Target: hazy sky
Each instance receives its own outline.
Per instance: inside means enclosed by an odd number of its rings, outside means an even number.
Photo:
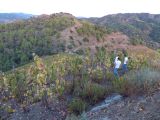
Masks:
[[[156,14],[160,14],[160,0],[0,0],[0,11],[1,13],[8,12],[19,12],[35,14],[48,14],[60,12],[67,12],[73,14],[74,16],[93,17],[100,17],[108,14],[121,13],[139,13],[144,12]]]

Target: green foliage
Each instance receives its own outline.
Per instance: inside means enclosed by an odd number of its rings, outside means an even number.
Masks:
[[[125,14],[109,15],[98,19],[96,18],[89,18],[88,20],[95,24],[103,26],[105,26],[109,32],[109,28],[110,29],[113,31],[119,31],[125,34],[131,39],[131,43],[134,44],[140,44],[147,43],[147,45],[154,48],[154,50],[157,43],[153,43],[156,42],[160,43],[160,24],[157,15],[152,15],[145,13],[141,13],[139,14],[135,13],[129,14],[131,13],[127,13]],[[151,16],[153,17],[150,17]]]
[[[159,83],[159,79],[160,75],[159,76],[159,71],[152,69],[146,68],[142,68],[144,69],[141,69],[135,72],[132,72],[126,75],[125,79],[129,80],[127,81],[133,86],[130,86],[130,89],[135,89],[131,91],[133,91],[134,92],[141,93],[145,92],[143,93],[151,92],[157,87]]]
[[[133,57],[129,59],[129,61],[128,68],[131,69],[138,69],[143,67],[147,67],[148,65],[148,61],[145,57],[140,55],[141,56],[135,56],[133,59]]]
[[[42,16],[38,17],[34,17],[25,21],[22,21],[14,23],[4,24],[0,24],[0,60],[1,58],[0,65],[0,70],[2,71],[6,71],[13,68],[23,65],[31,61],[32,59],[32,54],[33,52],[41,56],[46,55],[48,55],[56,53],[65,51],[65,42],[59,41],[60,36],[60,32],[66,28],[71,26],[74,25],[74,20],[75,19],[70,16],[51,15],[46,18]]]
[[[69,105],[69,109],[73,112],[77,114],[79,114],[86,110],[87,106],[87,103],[80,99],[76,98],[74,99],[73,99],[71,103]]]
[[[124,93],[125,89],[126,81],[123,77],[119,78],[116,78],[116,76],[112,82],[114,91],[119,93],[122,94]]]
[[[117,92],[128,95],[131,95],[143,92],[149,92],[153,90],[150,88],[155,88],[159,86],[158,80],[159,76],[158,71],[151,69],[140,69],[143,67],[148,66],[147,58],[140,54],[136,54],[135,58],[129,59],[129,68],[136,70],[128,73],[118,79],[114,77],[112,71],[110,71],[111,65],[111,59],[114,60],[113,54],[109,54],[104,47],[98,47],[96,53],[94,54],[89,50],[84,51],[84,55],[82,56],[73,53],[71,54],[58,54],[53,56],[49,56],[43,59],[33,53],[34,58],[34,62],[29,67],[16,69],[7,73],[0,75],[0,78],[3,82],[0,87],[0,90],[6,91],[5,90],[9,91],[9,96],[18,100],[22,105],[26,106],[35,102],[41,101],[47,107],[49,99],[51,101],[57,97],[59,98],[63,98],[67,95],[69,95],[73,98],[75,98],[68,106],[71,111],[79,114],[87,109],[88,104],[91,105],[95,104],[104,98],[108,94],[112,92]],[[117,53],[121,56],[123,52],[121,51]],[[4,89],[5,86],[8,89]],[[5,99],[6,100],[11,97]]]
[[[100,83],[103,79],[104,74],[102,73],[104,73],[101,67],[98,66],[94,69],[92,69],[92,74],[91,72],[92,76],[92,80],[93,80],[98,83]]]
[[[21,71],[13,71],[13,73],[12,73],[8,76],[7,77],[8,81],[9,85],[8,83],[8,88],[12,95],[13,96],[20,102],[22,102],[24,100],[27,88],[26,77],[25,73]]]
[[[149,35],[153,40],[160,43],[160,24],[155,24],[153,27],[153,28],[150,34]]]
[[[81,92],[80,94],[80,98],[81,97],[86,100],[90,103],[93,104],[97,102],[103,98],[104,98],[106,90],[105,92],[105,90],[101,85],[94,83],[92,83],[88,82],[88,83],[84,85],[84,87]]]
[[[88,22],[84,21],[83,22],[83,26],[77,29],[77,32],[81,35],[91,36],[92,35],[96,37],[98,41],[99,40],[102,39],[105,33],[106,35],[107,31],[106,29],[102,27],[96,26]]]
[[[131,40],[131,44],[134,45],[138,45],[143,44],[144,41],[141,39],[140,39],[136,38],[138,39],[134,38]]]
[[[118,79],[114,81],[113,82],[114,87],[117,92],[127,95],[132,95],[145,93],[145,94],[153,92],[158,86],[159,88],[159,81],[160,83],[159,79],[160,75],[159,76],[159,71],[147,68],[145,68],[135,71],[131,71],[122,78]]]

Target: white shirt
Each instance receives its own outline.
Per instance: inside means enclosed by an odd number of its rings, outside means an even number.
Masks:
[[[125,57],[124,60],[124,64],[127,64],[128,62],[128,57]]]
[[[118,59],[118,56],[117,56],[114,61],[115,64]]]
[[[121,64],[121,61],[119,60],[118,59],[115,63],[115,68],[119,69]]]

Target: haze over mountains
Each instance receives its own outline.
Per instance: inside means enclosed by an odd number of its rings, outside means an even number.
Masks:
[[[0,13],[0,23],[7,23],[19,20],[22,20],[27,19],[33,16],[32,14],[18,13]]]

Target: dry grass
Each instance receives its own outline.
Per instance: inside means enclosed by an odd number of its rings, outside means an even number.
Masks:
[[[114,81],[113,84],[116,91],[125,95],[129,96],[141,94],[149,94],[156,90],[156,88],[157,90],[160,84],[160,76],[159,71],[158,71],[154,69],[144,68],[136,71],[131,71],[128,73],[123,77],[119,79]]]

